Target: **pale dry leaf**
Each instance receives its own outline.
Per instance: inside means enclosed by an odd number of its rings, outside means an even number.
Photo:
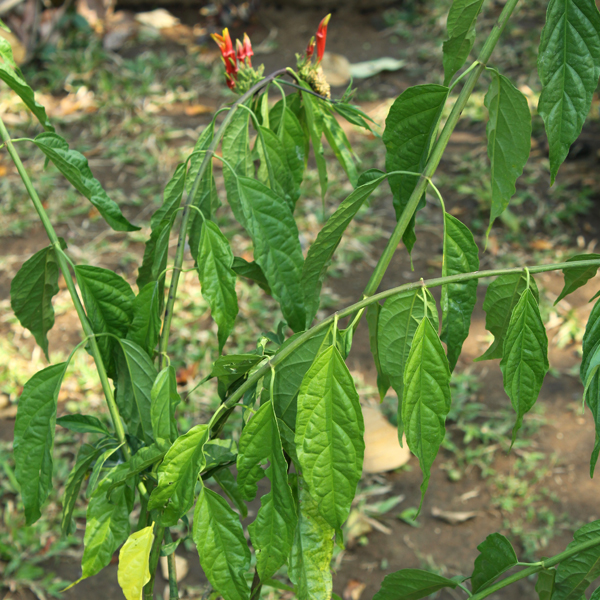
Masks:
[[[456,525],[472,519],[476,517],[478,513],[474,511],[446,511],[433,506],[431,513],[433,517],[452,525]]]

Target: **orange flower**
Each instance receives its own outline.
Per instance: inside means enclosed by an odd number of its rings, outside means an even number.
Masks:
[[[325,49],[327,33],[327,29],[328,23],[332,15],[330,14],[323,18],[320,24],[316,34],[317,56],[317,63],[320,63],[323,57]]]

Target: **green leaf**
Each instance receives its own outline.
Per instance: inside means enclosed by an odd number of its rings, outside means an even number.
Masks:
[[[293,213],[298,196],[295,195],[296,189],[289,166],[287,162],[287,157],[282,142],[276,134],[268,128],[259,126],[259,138],[257,142],[261,159],[261,163],[258,173],[258,177],[261,182],[268,186],[281,197],[285,199]]]
[[[138,277],[136,281],[138,287],[141,291],[149,282],[158,282],[157,289],[157,295],[159,302],[159,312],[161,312],[164,294],[164,275],[167,263],[168,256],[169,242],[171,232],[172,222],[169,218],[165,218],[161,222],[152,232],[150,237],[146,242],[142,264],[139,269]]]
[[[448,85],[456,72],[461,69],[470,54],[475,38],[475,25],[484,0],[453,0],[447,19],[447,32],[448,38],[443,44],[443,63],[445,76],[444,85]]]
[[[158,294],[162,294],[161,288],[156,282],[152,281],[144,286],[132,302],[131,311],[132,318],[127,333],[126,339],[140,346],[150,357],[154,356],[154,351],[157,345],[160,333],[161,322],[160,315],[160,306],[163,300]]]
[[[260,266],[254,261],[249,262],[242,258],[235,256],[231,269],[239,276],[252,280],[271,296],[272,294],[268,282]]]
[[[11,306],[21,325],[30,331],[49,360],[47,333],[54,326],[54,311],[52,305],[52,299],[59,291],[58,282],[59,268],[56,261],[55,250],[52,245],[39,251],[27,260],[19,270],[12,281],[10,290]]]
[[[288,170],[291,173],[293,185],[291,196],[295,205],[300,195],[300,186],[302,182],[305,167],[307,159],[307,140],[301,125],[294,113],[286,106],[285,117],[283,123],[283,128],[280,134],[282,138],[283,148],[286,158]]]
[[[549,365],[547,353],[548,349],[548,341],[545,328],[542,322],[537,302],[530,289],[526,289],[522,294],[517,304],[513,310],[503,346],[503,355],[500,364],[503,375],[504,387],[517,414],[517,418],[512,435],[512,443],[516,440],[516,435],[521,426],[524,414],[530,410],[536,401]]]
[[[277,421],[272,402],[264,403],[243,429],[239,444],[239,453],[237,459],[238,483],[242,496],[249,501],[253,500],[257,493],[257,482],[265,475],[270,479],[271,491],[261,497],[261,505],[255,520],[248,528],[257,559],[257,571],[262,582],[268,579],[285,563],[292,546],[297,517],[292,493],[287,480],[287,472],[288,466],[283,454]],[[265,471],[262,467],[268,460],[269,465]]]
[[[122,416],[128,424],[129,433],[136,435],[147,442],[153,441],[151,417],[151,391],[158,372],[149,356],[136,344],[128,340],[120,339],[117,363],[116,393],[115,398]]]
[[[489,285],[483,305],[486,315],[486,329],[494,335],[494,341],[484,354],[474,361],[502,358],[504,341],[508,328],[513,310],[527,286],[527,275],[521,271],[500,276]],[[536,301],[539,302],[539,294],[534,278],[530,279],[530,287]]]
[[[518,559],[514,550],[507,538],[498,533],[493,533],[486,538],[477,548],[480,553],[475,561],[474,571],[471,576],[472,588],[473,593],[486,588],[490,585],[502,574],[514,566],[518,564]]]
[[[197,425],[176,440],[167,453],[158,470],[158,485],[152,492],[148,504],[148,511],[165,507],[160,520],[162,525],[166,527],[175,526],[180,518],[186,514],[193,505],[195,488],[199,474],[205,463],[203,447],[208,437],[208,425]]]
[[[372,133],[374,133],[367,121],[370,121],[375,124],[376,123],[357,106],[346,103],[338,102],[332,105],[333,110],[341,116],[347,121],[352,124],[365,129]]]
[[[386,172],[390,172],[400,170],[419,173],[423,171],[427,161],[431,145],[437,131],[439,120],[449,92],[447,87],[431,84],[410,87],[397,98],[391,108],[386,119],[386,127],[382,138],[386,148]],[[401,216],[418,181],[418,177],[406,175],[391,175],[388,180],[393,194],[393,201],[397,220]],[[410,222],[403,236],[403,240],[410,254],[416,240],[414,231],[415,215],[412,215]],[[425,194],[419,202],[418,209],[425,207]]]
[[[447,352],[450,370],[454,370],[464,342],[468,335],[472,313],[477,300],[477,286],[478,280],[474,279],[463,283],[453,283],[442,286],[441,306],[442,310],[442,330],[440,338],[447,346]],[[479,266],[478,248],[469,229],[457,219],[448,213],[444,213],[444,232],[442,277],[477,271]]]
[[[379,318],[382,307],[379,303],[373,303],[367,308],[366,319],[368,325],[370,346],[371,352],[373,356],[377,373],[377,384],[380,400],[384,399],[390,386],[389,377],[382,372],[379,352],[378,329]]]
[[[175,410],[181,399],[177,391],[176,373],[173,366],[168,366],[159,372],[154,382],[151,392],[151,402],[150,409],[152,428],[155,439],[161,439],[170,440],[174,442],[178,436],[177,427],[175,416]]]
[[[418,458],[423,476],[421,487],[421,497],[420,510],[429,481],[431,468],[445,435],[445,419],[450,409],[451,399],[449,382],[451,375],[447,359],[437,333],[428,318],[423,318],[415,332],[404,370],[404,389],[402,403],[402,420],[405,429],[407,442],[410,449]]]
[[[248,515],[248,509],[239,490],[239,487],[236,479],[229,468],[224,468],[215,472],[212,476],[235,506],[240,513],[242,519],[245,519]]]
[[[321,197],[323,201],[328,187],[328,178],[326,162],[324,155],[324,150],[322,142],[322,137],[324,128],[323,115],[317,99],[309,94],[301,92],[305,118],[308,129],[318,173],[321,192]]]
[[[254,174],[254,167],[249,145],[249,134],[248,129],[250,113],[243,109],[237,109],[235,114],[225,131],[222,144],[222,154],[225,161],[233,168],[234,173],[228,168],[223,168],[223,174],[228,201],[237,221],[246,227],[246,219],[239,195],[237,176],[252,178]]]
[[[199,277],[203,296],[210,306],[212,316],[218,326],[218,336],[219,352],[221,352],[226,341],[233,330],[238,308],[237,297],[235,287],[237,277],[232,268],[234,257],[228,241],[216,224],[211,221],[206,221],[202,229],[197,260]]]
[[[90,498],[97,486],[97,484],[101,477],[102,472],[106,463],[114,453],[118,451],[121,447],[121,444],[117,446],[109,447],[97,458],[89,478],[86,491],[86,498]]]
[[[564,281],[565,281],[563,289],[554,304],[556,304],[566,296],[586,284],[589,280],[595,276],[600,264],[594,264],[589,266],[583,266],[563,269]],[[600,254],[580,254],[570,258],[566,262],[572,262],[597,259],[600,259]]]
[[[374,596],[372,600],[417,600],[428,596],[446,587],[453,589],[457,588],[458,582],[427,571],[416,569],[402,569],[386,576],[383,581],[381,588]]]
[[[122,339],[126,336],[133,314],[133,303],[135,296],[129,284],[120,276],[110,270],[91,266],[77,266],[75,268],[76,278],[82,294],[84,305],[94,334],[103,334],[110,333]],[[102,358],[105,367],[109,376],[114,377],[115,366],[114,359],[117,342],[113,336],[99,335],[96,339]]]
[[[81,486],[93,462],[99,455],[100,451],[88,444],[83,444],[78,451],[76,462],[68,476],[62,501],[63,507],[63,512],[61,524],[62,533],[66,536],[72,532],[73,528],[72,516]]]
[[[404,377],[405,367],[416,330],[424,315],[424,305],[419,289],[402,293],[387,300],[381,309],[378,321],[378,331],[379,359],[383,375],[388,378],[398,397],[398,430],[400,442],[402,444],[402,402],[404,390]],[[428,299],[427,314],[435,329],[438,330],[438,319],[435,301],[428,290],[425,290]]]
[[[154,213],[151,218],[151,230],[156,229],[164,219],[170,219],[180,205],[186,182],[187,166],[184,162],[177,165],[172,177],[165,187],[163,195],[163,203]]]
[[[107,428],[105,426],[98,418],[91,415],[72,414],[59,417],[55,423],[69,430],[79,433],[92,433],[104,435],[111,435]]]
[[[127,538],[130,530],[129,516],[133,490],[125,485],[118,488],[108,497],[107,489],[111,484],[111,475],[120,468],[116,466],[101,482],[91,498],[87,509],[84,539],[84,550],[82,560],[82,575],[81,580],[96,574],[109,564],[114,553]]]
[[[118,573],[118,582],[127,600],[141,600],[142,598],[144,585],[150,581],[151,577],[149,566],[149,562],[150,554],[154,540],[153,524],[130,535],[121,549],[119,554]]]
[[[255,260],[264,272],[274,297],[279,303],[285,319],[294,332],[304,330],[306,320],[302,297],[301,275],[304,261],[298,235],[297,225],[286,201],[257,180],[238,176],[238,185],[239,195],[246,215],[247,229],[253,242]]]
[[[249,600],[250,590],[243,574],[249,569],[251,555],[238,517],[221,496],[203,486],[194,511],[193,532],[193,539],[197,547],[201,566],[210,583],[225,600]]]
[[[582,359],[580,369],[580,376],[582,383],[585,387],[584,398],[593,415],[596,430],[595,445],[592,455],[590,469],[590,476],[593,477],[595,466],[600,450],[600,370],[594,367],[597,363],[599,348],[600,350],[600,299],[594,305],[588,320],[582,342]]]
[[[550,161],[551,181],[553,184],[558,170],[566,157],[572,143],[577,139],[590,109],[593,94],[597,87],[600,74],[600,16],[593,0],[550,0],[547,10],[546,23],[542,31],[538,55],[538,71],[542,87],[537,110],[544,120],[550,149]]]
[[[296,587],[296,592],[299,600],[323,600],[331,597],[332,585],[332,578],[330,566],[333,550],[333,540],[334,530],[320,514],[316,503],[310,495],[303,480],[300,476],[290,476],[297,480],[297,500],[298,517],[293,545],[290,557],[288,575]]]
[[[279,362],[273,387],[273,404],[277,417],[282,420],[291,430],[295,432],[297,408],[297,394],[304,377],[322,347],[327,331],[322,331],[312,337]],[[278,350],[276,355],[287,347],[287,346],[301,334],[295,334],[283,343]],[[264,390],[270,390],[270,373],[264,379]]]
[[[70,149],[66,141],[55,133],[46,132],[37,136],[33,141],[37,146],[75,188],[91,202],[98,210],[110,227],[117,231],[136,231],[141,228],[131,224],[123,215],[118,205],[108,197],[98,180],[93,177],[86,158],[80,152]]]
[[[558,566],[555,581],[555,590],[551,600],[579,600],[591,583],[600,576],[600,546],[595,546],[586,550],[581,551],[561,562]],[[600,521],[596,520],[583,526],[574,533],[574,540],[566,547],[567,551],[583,543],[600,538]]]
[[[53,463],[52,459],[58,395],[68,363],[64,362],[47,367],[36,373],[25,385],[19,399],[14,431],[13,449],[15,461],[15,474],[20,486],[27,526],[33,523],[41,516],[40,508],[48,496],[52,487],[52,479]]]
[[[383,175],[356,188],[339,206],[320,231],[314,243],[310,247],[304,265],[302,275],[302,286],[304,293],[306,312],[306,328],[309,328],[319,308],[321,287],[328,267],[332,257],[340,242],[344,232],[365,201],[387,176]]]
[[[329,113],[323,112],[323,123],[325,136],[337,159],[345,171],[352,186],[356,187],[358,179],[358,173],[351,147],[346,135],[334,116]]]
[[[20,71],[15,71],[10,64],[0,64],[0,79],[6,83],[22,100],[27,107],[34,115],[46,131],[54,132],[54,128],[50,122],[46,113],[45,108],[36,101],[33,91],[23,78]]]
[[[484,101],[489,113],[489,118],[486,130],[488,145],[487,151],[491,165],[491,173],[492,195],[489,231],[495,219],[502,214],[507,207],[516,190],[515,183],[522,173],[530,152],[532,124],[527,98],[505,77],[495,71]]]
[[[538,573],[538,578],[536,583],[535,590],[537,592],[539,600],[551,600],[554,592],[555,584],[556,569],[544,569]]]
[[[318,505],[319,512],[332,528],[339,530],[348,516],[361,474],[364,452],[364,424],[359,399],[352,377],[337,348],[331,345],[317,357],[304,377],[299,391],[295,439],[298,457],[304,479],[311,495]]]

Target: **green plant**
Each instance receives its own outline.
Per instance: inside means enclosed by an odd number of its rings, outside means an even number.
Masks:
[[[445,436],[445,422],[452,408],[450,379],[468,332],[479,278],[494,277],[483,302],[493,343],[479,360],[500,358],[505,388],[516,413],[511,444],[536,399],[549,366],[535,274],[562,269],[566,282],[558,301],[591,279],[600,265],[599,254],[576,255],[566,262],[479,271],[479,251],[469,228],[445,211],[443,197],[431,180],[457,123],[482,74],[491,77],[487,93],[490,227],[506,210],[529,155],[532,123],[527,101],[509,79],[486,65],[519,0],[508,0],[475,61],[459,75],[475,42],[475,23],[483,2],[455,0],[450,12],[444,52],[445,85],[424,84],[407,89],[392,105],[383,135],[387,173],[372,168],[361,174],[336,115],[368,130],[368,118],[348,101],[352,92],[333,102],[320,66],[328,20],[324,19],[295,71],[289,68],[265,76],[251,65],[252,49],[247,39],[235,49],[227,31],[215,37],[223,55],[229,87],[242,95],[204,130],[187,160],[178,166],[153,217],[135,294],[127,282],[110,270],[74,264],[57,235],[14,145],[31,142],[96,208],[113,230],[135,230],[93,176],[85,158],[59,137],[13,61],[9,45],[0,39],[0,78],[16,92],[46,130],[34,139],[13,140],[0,120],[0,135],[52,244],[28,259],[12,282],[11,301],[16,315],[48,355],[47,333],[55,323],[52,304],[61,271],[85,334],[81,343],[93,356],[112,422],[111,428],[91,414],[56,417],[57,396],[70,359],[37,372],[23,388],[15,427],[14,458],[27,524],[37,521],[50,491],[55,424],[76,432],[92,434],[91,442],[81,445],[63,497],[63,532],[71,531],[75,504],[86,479],[88,501],[81,579],[97,574],[121,546],[118,579],[127,598],[152,598],[159,555],[168,556],[171,600],[178,597],[173,554],[181,538],[173,540],[172,529],[189,524],[203,569],[215,591],[227,600],[260,598],[262,586],[282,587],[271,578],[286,564],[293,591],[302,600],[332,597],[330,565],[335,543],[340,546],[362,469],[364,427],[357,390],[345,363],[356,327],[365,312],[382,396],[392,387],[398,396],[397,423],[422,469],[421,499],[426,493],[432,465]],[[199,385],[216,378],[221,402],[209,420],[178,432],[176,373],[169,360],[176,301],[187,245],[190,249],[205,301],[217,326],[217,347],[220,354],[237,323],[236,278],[252,279],[278,303],[282,316],[257,342],[254,353],[220,355]],[[600,16],[592,0],[550,1],[538,64],[543,87],[538,108],[549,136],[551,182],[585,121],[600,74]],[[541,598],[579,598],[599,573],[600,521],[578,528],[572,544],[557,556],[523,566],[506,538],[494,533],[482,543],[472,576],[449,579],[427,571],[404,569],[386,577],[376,599],[423,598],[444,587],[458,588],[478,600],[523,577],[537,574]],[[371,194],[388,179],[398,221],[360,300],[313,325],[327,269],[347,228]],[[375,293],[401,240],[410,253],[415,242],[415,216],[429,190],[440,202],[444,224],[442,276]],[[304,258],[294,214],[309,150],[313,147],[322,199],[329,184],[322,135],[346,172],[353,190],[326,222]],[[211,169],[216,158],[222,160],[226,198],[235,218],[253,240],[254,261],[237,258],[213,217],[220,203]],[[600,305],[595,304],[583,340],[582,381],[599,432]],[[251,554],[240,522],[265,475],[271,485],[248,532],[257,563],[251,575]],[[169,233],[178,218],[179,230],[174,264],[169,267]],[[435,302],[429,289],[442,286],[442,334]],[[523,495],[516,479],[505,482],[513,496]],[[443,112],[455,86],[462,86],[449,112]],[[495,583],[500,575],[519,564],[526,568]],[[600,447],[600,433],[590,462],[592,474]],[[420,508],[400,512],[401,519],[417,516]],[[235,506],[208,486],[210,479]],[[278,93],[281,99],[271,107],[270,93]],[[137,520],[132,534],[130,519],[135,507]],[[251,127],[257,133],[254,148],[250,144]],[[452,415],[460,423],[461,402]],[[296,89],[285,96],[282,84]],[[536,456],[525,467],[535,469]]]

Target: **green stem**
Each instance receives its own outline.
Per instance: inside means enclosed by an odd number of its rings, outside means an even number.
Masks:
[[[159,368],[162,368],[163,358],[167,354],[173,310],[177,292],[181,266],[183,262],[185,243],[190,215],[189,208],[195,197],[203,176],[222,138],[238,107],[271,81],[287,72],[284,68],[273,73],[253,86],[233,104],[217,130],[204,157],[193,184],[184,204],[180,226],[173,272],[169,289],[169,293],[164,315],[163,327],[160,338],[159,349]]]
[[[374,294],[379,286],[395,252],[416,210],[421,197],[425,193],[428,181],[435,173],[447,145],[474,88],[490,57],[495,46],[519,0],[508,0],[497,22],[487,39],[456,101],[441,133],[432,150],[422,175],[411,195],[368,283],[364,293],[367,297]]]
[[[168,569],[169,591],[169,600],[178,600],[179,598],[177,581],[176,564],[175,552],[172,552],[167,558]],[[165,539],[166,543],[172,543],[172,537],[169,528],[166,528],[165,533]]]
[[[255,371],[241,386],[222,403],[214,414],[210,422],[211,426],[223,417],[222,413],[231,410],[251,387],[272,368],[281,362],[303,344],[319,332],[329,327],[339,319],[346,317],[366,308],[370,305],[400,293],[425,287],[430,288],[452,283],[460,283],[472,280],[523,272],[523,267],[498,269],[467,273],[435,278],[404,284],[365,298],[331,315],[310,329],[301,334],[267,361],[264,365]],[[590,259],[592,260],[566,262],[547,265],[539,265],[528,267],[530,273],[534,274],[565,269],[596,265],[600,266],[600,259]]]
[[[557,555],[548,559],[542,561],[518,572],[471,596],[471,600],[480,600],[515,582],[530,576],[543,570],[552,567],[569,558],[581,552],[600,545],[600,536],[598,537],[568,549]]]
[[[0,118],[0,137],[6,146],[8,152],[15,165],[43,225],[50,241],[55,250],[58,263],[62,273],[85,335],[89,337],[89,346],[96,365],[101,384],[107,403],[117,438],[123,445],[123,452],[127,459],[131,456],[126,442],[125,433],[119,412],[94,333],[89,322],[82,303],[75,286],[75,282],[69,268],[68,260],[62,249],[57,235],[37,193],[21,160],[13,145],[3,121]]]

